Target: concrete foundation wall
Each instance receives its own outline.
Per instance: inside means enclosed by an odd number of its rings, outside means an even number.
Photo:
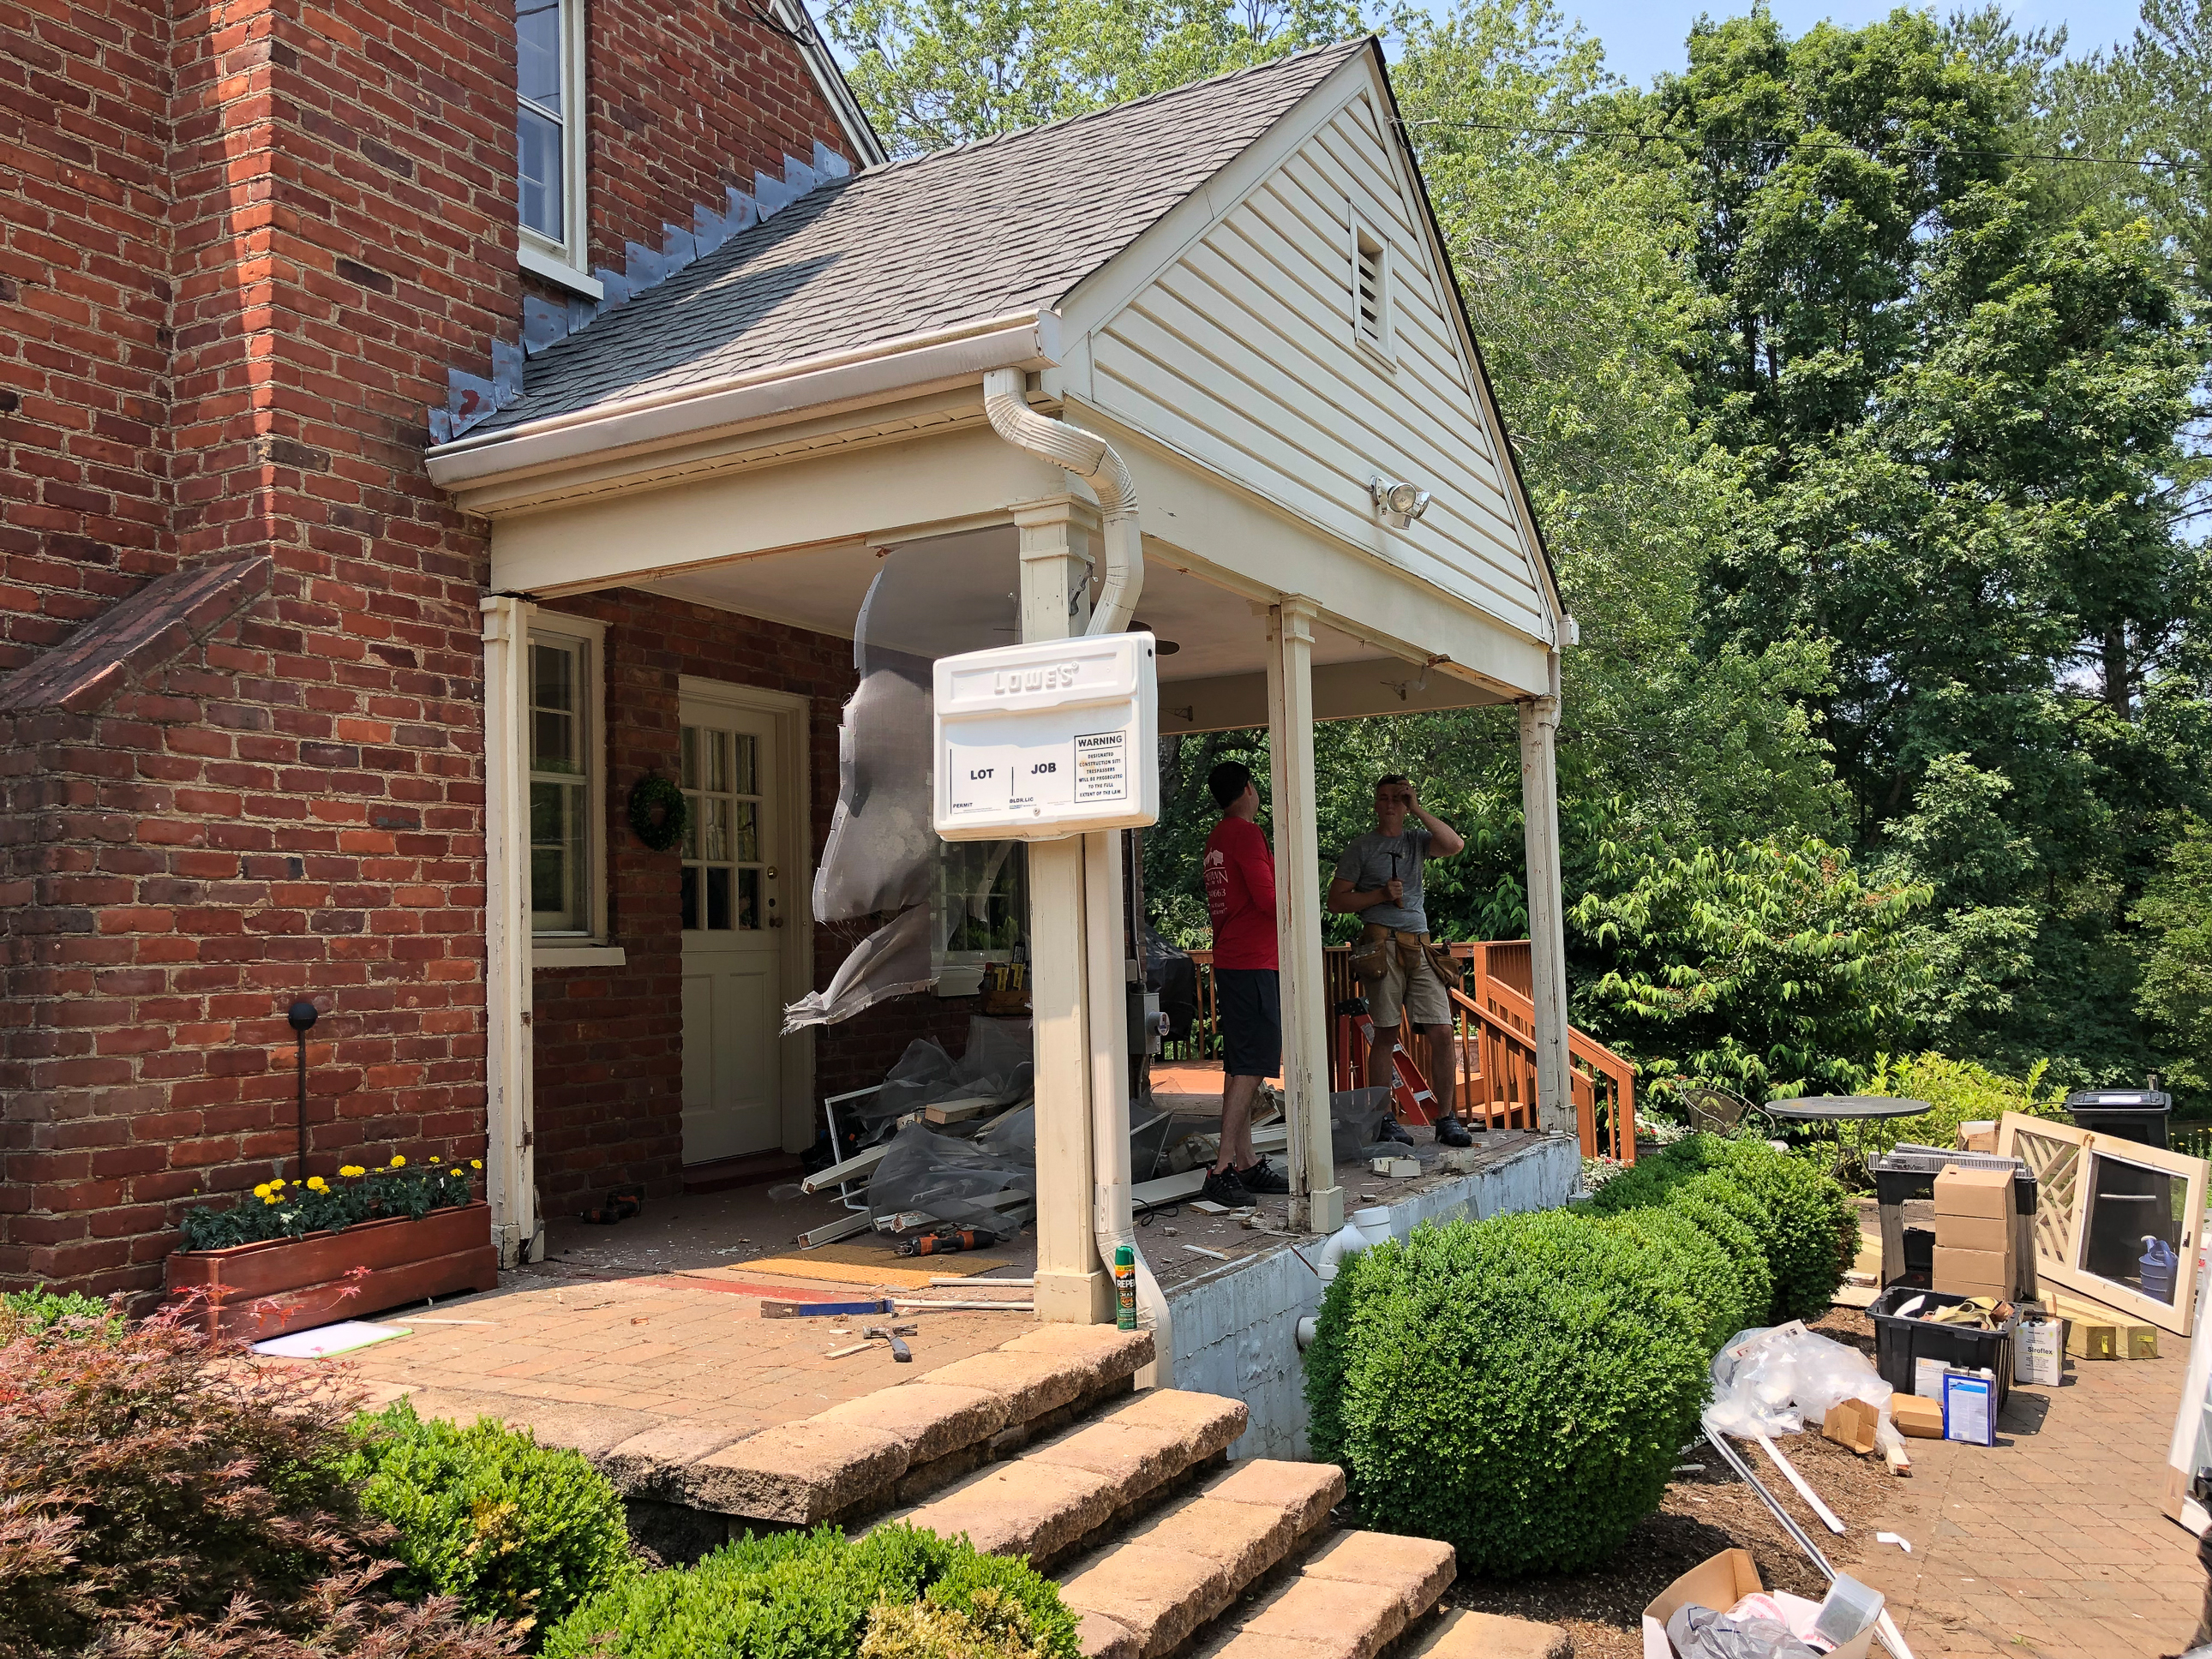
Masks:
[[[1241,1398],[1250,1413],[1248,1429],[1230,1448],[1230,1457],[1307,1458],[1307,1416],[1297,1322],[1318,1311],[1322,1289],[1318,1277],[1297,1252],[1286,1249],[1237,1265],[1169,1291],[1173,1355],[1171,1386]],[[1579,1184],[1580,1150],[1571,1137],[1553,1136],[1515,1152],[1495,1164],[1390,1205],[1392,1235],[1403,1241],[1419,1224],[1553,1208],[1567,1203]],[[1316,1249],[1300,1246],[1310,1259]]]

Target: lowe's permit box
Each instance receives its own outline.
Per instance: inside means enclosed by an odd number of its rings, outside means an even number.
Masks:
[[[1125,633],[1031,642],[939,659],[934,665],[933,826],[944,840],[1053,840],[1094,831],[1150,826],[1158,818],[1157,666],[1154,636],[1148,633]]]

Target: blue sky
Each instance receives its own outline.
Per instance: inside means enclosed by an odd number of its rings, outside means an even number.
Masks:
[[[1684,42],[1692,22],[1703,10],[1717,16],[1741,15],[1751,9],[1747,0],[1700,4],[1677,0],[1655,5],[1645,0],[1561,0],[1561,10],[1579,19],[1604,44],[1610,69],[1637,85],[1648,85],[1656,74],[1685,66]],[[2010,11],[2022,28],[2067,27],[2069,55],[2079,55],[2130,37],[2137,17],[2136,0],[2021,0]],[[1824,18],[1853,27],[1887,15],[1890,0],[1772,0],[1771,9],[1792,37]]]

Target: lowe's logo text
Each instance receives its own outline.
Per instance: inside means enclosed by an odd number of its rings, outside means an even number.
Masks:
[[[1017,670],[994,671],[992,690],[994,696],[1010,696],[1073,688],[1078,678],[1079,664],[1072,661]]]

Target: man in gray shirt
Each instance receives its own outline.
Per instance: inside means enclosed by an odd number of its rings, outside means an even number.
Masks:
[[[1366,1075],[1371,1085],[1393,1083],[1401,1024],[1409,1015],[1422,1042],[1421,1057],[1437,1108],[1436,1140],[1449,1147],[1473,1144],[1454,1110],[1455,1063],[1451,1012],[1443,970],[1431,957],[1428,923],[1423,905],[1423,868],[1427,859],[1453,856],[1464,850],[1464,841],[1452,827],[1421,807],[1407,778],[1393,774],[1380,780],[1374,791],[1377,829],[1352,840],[1338,861],[1325,902],[1332,913],[1358,915],[1364,926],[1352,959],[1376,1027]]]

